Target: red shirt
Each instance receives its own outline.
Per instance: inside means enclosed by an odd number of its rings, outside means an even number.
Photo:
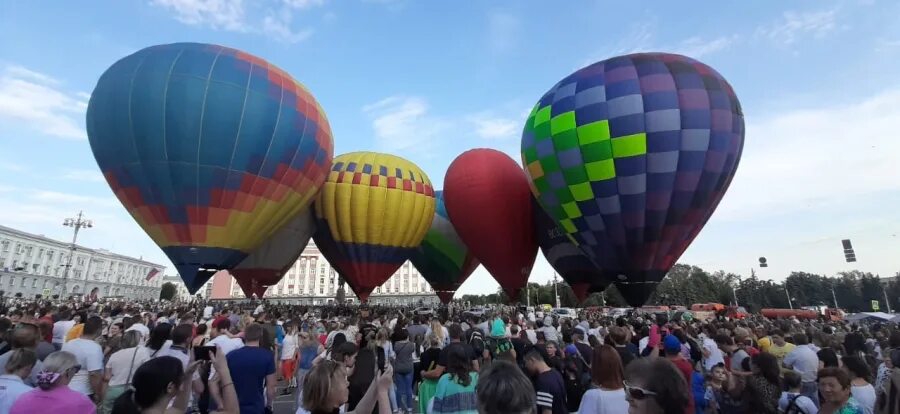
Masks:
[[[686,389],[688,390],[689,404],[685,411],[685,414],[694,414],[696,410],[693,397],[692,386],[692,378],[694,370],[690,362],[679,355],[675,357],[670,357],[667,359],[674,364],[682,374],[686,381]]]

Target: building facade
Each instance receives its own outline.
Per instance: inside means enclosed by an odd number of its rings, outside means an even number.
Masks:
[[[72,295],[94,295],[98,297],[121,297],[129,299],[157,299],[166,267],[161,265],[99,249],[92,249],[76,244],[66,283],[63,283],[69,256],[73,252],[71,243],[55,240],[0,225],[0,289],[6,297],[20,293],[27,298],[40,294],[46,297],[57,295],[64,297]],[[148,274],[155,271],[155,275],[147,281]]]
[[[311,240],[309,244],[295,263],[287,272],[279,283],[268,288],[264,297],[271,301],[311,305],[320,305],[334,302],[341,284],[341,280],[336,271],[324,257]],[[389,280],[380,286],[370,295],[368,303],[372,304],[409,305],[436,305],[439,301],[432,288],[419,273],[410,261],[406,261]],[[241,299],[246,297],[236,282],[227,272],[219,272],[214,277],[209,297],[213,299]],[[345,285],[345,299],[354,303],[359,302],[352,290]]]

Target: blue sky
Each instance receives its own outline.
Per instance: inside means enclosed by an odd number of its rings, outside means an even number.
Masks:
[[[721,206],[681,261],[746,274],[760,256],[767,256],[771,266],[758,274],[779,280],[795,269],[829,274],[852,268],[890,275],[900,270],[900,167],[895,160],[900,151],[897,129],[900,119],[900,37],[900,3],[875,1],[719,2],[549,2],[528,1],[446,2],[400,0],[152,0],[123,2],[58,2],[51,8],[39,2],[0,2],[0,224],[61,239],[70,237],[61,220],[83,210],[98,223],[81,237],[82,243],[169,264],[162,253],[124,211],[99,174],[84,133],[86,101],[99,75],[117,59],[149,45],[185,41],[210,42],[245,50],[280,66],[309,88],[327,112],[335,135],[336,154],[357,150],[385,151],[404,156],[422,167],[439,188],[451,159],[468,148],[487,147],[503,150],[518,160],[519,135],[529,108],[553,83],[584,65],[619,54],[640,51],[678,52],[697,58],[716,68],[735,88],[746,114],[746,146],[737,175]],[[461,291],[480,292],[497,287],[488,274],[480,268]],[[842,261],[840,239],[852,238],[860,261],[852,267]],[[551,279],[552,271],[540,257],[531,281]]]

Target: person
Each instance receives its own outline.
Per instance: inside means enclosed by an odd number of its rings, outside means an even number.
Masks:
[[[74,414],[96,414],[96,406],[85,394],[68,388],[69,383],[80,369],[76,356],[68,351],[57,351],[45,358],[43,367],[38,376],[37,388],[23,394],[15,401],[10,409],[10,414],[57,413]]]
[[[623,383],[629,407],[628,414],[694,414],[687,411],[689,391],[682,374],[669,360],[662,358],[638,358],[630,363],[626,369],[625,374],[626,379]]]
[[[104,398],[101,407],[104,413],[110,413],[117,398],[124,393],[127,388],[131,384],[134,371],[146,361],[151,358],[146,348],[140,345],[141,334],[137,331],[129,331],[124,334],[120,342],[121,349],[110,356],[105,367],[103,380],[106,385],[104,392]]]
[[[625,328],[618,326],[613,326],[609,331],[608,339],[611,340],[613,346],[614,346],[620,357],[623,367],[628,367],[626,366],[637,357],[627,346],[627,332]]]
[[[413,362],[413,354],[416,348],[415,344],[409,341],[407,329],[402,329],[396,332],[397,342],[392,346],[396,357],[393,364],[394,370],[394,381],[396,393],[396,398],[399,409],[409,412],[413,410],[412,384],[414,367]]]
[[[670,334],[665,336],[662,344],[666,359],[673,363],[682,374],[686,385],[690,390],[693,379],[694,370],[692,364],[682,356],[682,342],[674,335]],[[688,406],[687,411],[692,413],[695,409],[695,402],[692,394],[688,394]]]
[[[305,377],[313,366],[313,362],[319,355],[323,355],[325,351],[323,345],[309,332],[300,332],[298,336],[300,344],[299,345],[297,365],[294,383],[297,388],[302,390]],[[297,404],[300,405],[300,396],[298,392]],[[356,353],[354,348],[353,354]]]
[[[287,321],[282,326],[285,332],[281,342],[280,356],[282,372],[282,376],[288,383],[283,393],[285,395],[291,394],[296,387],[296,366],[299,343],[299,339],[295,322],[291,321]]]
[[[609,345],[603,345],[592,350],[591,373],[593,387],[584,394],[577,412],[581,414],[608,414],[625,413],[628,409],[624,386],[624,368],[618,350]]]
[[[226,318],[222,319],[215,323],[210,331],[212,339],[207,342],[207,346],[217,346],[227,355],[231,352],[244,346],[244,342],[240,338],[232,337],[229,331],[232,325],[231,321]],[[227,310],[225,311],[227,316]]]
[[[41,320],[38,322],[41,338],[35,350],[39,361],[43,361],[49,354],[56,351],[56,349],[50,341],[52,338],[53,323],[45,320]],[[49,336],[50,340],[47,339]]]
[[[52,344],[58,351],[66,341],[65,340],[69,330],[73,328],[76,322],[72,319],[72,315],[71,311],[64,307],[61,307],[59,314],[59,320],[54,323],[52,334]]]
[[[532,414],[536,406],[535,393],[532,383],[516,365],[506,361],[495,361],[481,372],[476,387],[476,398],[479,414]]]
[[[172,325],[166,322],[162,322],[157,324],[152,330],[146,345],[150,352],[151,357],[161,356],[165,354],[165,351],[171,344],[170,336],[171,338]]]
[[[864,414],[864,410],[860,405],[851,395],[851,380],[849,374],[844,370],[840,368],[829,367],[819,371],[818,376],[818,388],[822,398],[819,414]]]
[[[80,337],[67,342],[62,346],[62,350],[73,354],[77,359],[80,369],[71,380],[70,386],[72,390],[82,393],[96,402],[102,402],[102,376],[104,365],[104,359],[102,347],[94,340],[99,336],[102,326],[102,319],[98,316],[92,316],[85,321],[82,333]]]
[[[836,368],[840,366],[840,363],[837,354],[833,349],[829,348],[823,348],[817,352],[817,357],[819,361],[818,368],[820,370],[827,367],[834,367]]]
[[[802,380],[801,393],[812,400],[818,407],[818,392],[816,379],[819,366],[819,359],[816,351],[812,348],[806,335],[802,333],[798,333],[793,336],[796,347],[784,357],[784,366],[792,369],[800,374]],[[874,403],[874,394],[872,403]]]
[[[33,324],[29,323],[21,323],[15,327],[9,335],[9,342],[12,350],[23,349],[27,349],[35,351],[37,346],[37,342],[40,339],[39,328]],[[25,380],[26,384],[33,387],[37,384],[37,375],[41,370],[43,365],[41,361],[37,361],[34,365],[30,374]],[[8,362],[12,354],[9,352],[0,355],[0,367],[4,367]]]
[[[478,373],[473,371],[471,355],[464,346],[447,347],[446,360],[447,365],[445,372],[438,381],[429,412],[434,413],[450,413],[473,414],[477,413],[477,404],[475,391],[478,379]]]
[[[894,414],[900,411],[900,349],[894,348],[889,353],[891,360],[892,369],[884,387],[884,392],[880,392],[876,404],[876,414]]]
[[[777,414],[778,401],[781,395],[780,372],[777,357],[770,353],[764,352],[751,358],[752,375],[747,378],[742,397],[746,412],[758,414]],[[775,348],[777,343],[773,335],[773,344],[770,350]]]
[[[15,401],[23,394],[33,389],[23,381],[30,375],[32,369],[38,360],[35,351],[28,349],[22,348],[9,352],[10,356],[4,367],[6,373],[0,376],[0,414],[8,414]]]
[[[784,386],[787,390],[782,392],[781,396],[778,402],[778,412],[785,414],[817,414],[818,410],[817,406],[813,400],[802,393],[802,375],[793,371],[784,372],[783,378]]]
[[[783,367],[784,359],[795,347],[795,345],[787,342],[784,337],[784,333],[779,330],[775,330],[770,333],[771,344],[766,352],[776,357],[778,367]]]
[[[737,386],[734,375],[725,368],[724,364],[717,364],[712,371],[708,372],[705,383],[706,387],[703,394],[704,402],[707,408],[703,411],[707,413],[724,414],[738,414],[743,412],[742,402],[733,395]],[[695,396],[695,403],[699,400]]]
[[[873,414],[876,402],[876,392],[874,386],[868,381],[871,375],[871,371],[863,359],[857,355],[850,355],[842,358],[843,365],[849,374],[851,379],[851,395],[860,405],[866,414]]]
[[[550,367],[540,352],[534,349],[525,356],[526,369],[534,378],[536,397],[536,406],[538,414],[567,414],[568,412],[566,401],[566,390],[563,378],[560,372]]]
[[[423,413],[427,412],[427,406],[434,394],[439,376],[433,376],[431,373],[438,371],[443,372],[443,368],[439,366],[440,360],[442,353],[441,347],[442,341],[436,334],[432,333],[426,337],[426,345],[427,349],[422,354],[420,360],[420,375],[421,381],[418,388],[418,396],[419,412]]]
[[[274,401],[275,397],[276,375],[273,351],[260,347],[260,342],[265,334],[262,325],[251,323],[244,330],[244,346],[227,354],[226,358],[231,372],[239,373],[233,380],[241,411],[246,412],[259,413],[267,409],[271,410],[271,405]]]
[[[346,370],[343,364],[330,360],[323,360],[312,367],[302,384],[302,401],[295,414],[371,414],[377,403],[378,414],[390,414],[391,412],[388,394],[392,381],[392,369],[389,364],[382,374],[376,376],[377,380],[371,383],[363,396],[352,411],[346,411],[346,407],[349,397],[349,383]]]

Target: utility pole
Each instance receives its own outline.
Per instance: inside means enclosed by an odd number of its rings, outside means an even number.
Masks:
[[[528,283],[526,281],[526,306],[529,307],[530,307],[530,288]]]
[[[65,226],[74,228],[73,238],[70,247],[70,253],[64,270],[61,297],[64,296],[68,292],[67,281],[69,273],[77,246],[76,245],[79,232],[81,228],[92,228],[93,225],[92,220],[85,219],[81,210],[75,218],[65,218],[63,225]]]
[[[738,300],[736,294],[736,289],[733,285],[732,287],[733,295],[734,299],[735,307],[738,307],[739,305]]]
[[[560,307],[560,298],[558,294],[557,285],[557,274],[558,273],[554,272],[554,278],[553,282],[554,286],[554,293],[556,309]]]
[[[785,285],[784,290],[785,292],[787,297],[790,309],[793,310],[793,307],[791,297],[788,291],[786,286]]]
[[[834,289],[833,282],[831,285],[831,292],[833,297],[834,305],[835,309],[839,309],[839,306],[837,301],[836,296]]]
[[[885,287],[884,289],[884,285],[882,283],[882,288],[885,300],[886,305],[887,307],[888,313],[892,313],[891,306],[890,308],[890,303]]]

